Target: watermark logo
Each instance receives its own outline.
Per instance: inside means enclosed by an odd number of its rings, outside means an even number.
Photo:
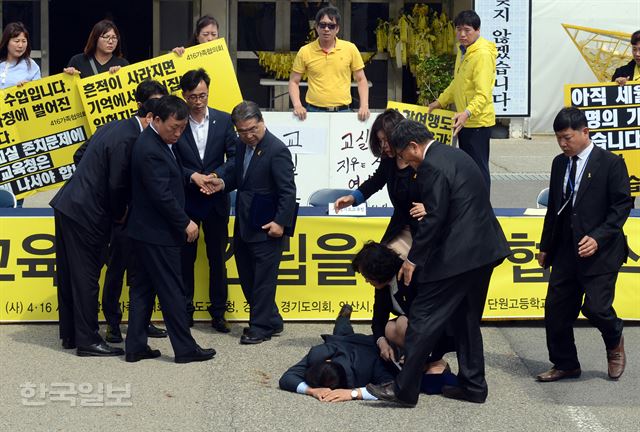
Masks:
[[[22,406],[43,406],[49,402],[63,402],[68,404],[73,407],[132,407],[131,394],[131,384],[117,385],[110,383],[78,383],[58,382],[48,383],[35,383],[27,382],[19,385],[19,391]]]

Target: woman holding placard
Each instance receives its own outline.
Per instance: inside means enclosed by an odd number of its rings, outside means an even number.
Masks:
[[[70,59],[68,65],[64,70],[65,73],[72,74],[79,73],[82,79],[105,72],[115,73],[123,66],[129,65],[129,63],[122,55],[120,34],[115,24],[109,20],[102,20],[95,24],[90,34],[84,49],[83,53],[75,55]]]
[[[42,78],[38,64],[30,58],[31,46],[27,29],[21,22],[14,22],[6,25],[4,29],[0,43],[0,89],[4,89],[13,86],[20,86],[27,82]]]

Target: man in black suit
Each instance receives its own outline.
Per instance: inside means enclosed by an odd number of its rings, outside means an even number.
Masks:
[[[195,223],[202,226],[209,266],[209,294],[210,304],[208,310],[212,318],[212,327],[219,332],[227,334],[230,330],[224,316],[226,305],[228,289],[225,255],[228,243],[228,228],[230,201],[228,193],[208,195],[200,191],[208,176],[222,177],[234,162],[236,134],[234,130],[230,115],[207,106],[210,80],[204,69],[190,70],[182,76],[180,83],[184,98],[189,108],[189,122],[176,147],[183,165],[187,183],[185,191],[186,201],[186,212]],[[194,290],[194,265],[197,254],[197,241],[184,245],[182,252],[182,271],[187,300],[187,307],[192,325],[195,308],[193,302]]]
[[[120,299],[125,271],[131,266],[133,257],[131,253],[130,242],[125,232],[124,220],[112,223],[106,262],[107,266],[102,295],[102,307],[107,325],[106,329],[105,340],[110,343],[119,343],[123,341],[120,326],[122,319],[122,310],[120,306]],[[135,96],[139,111],[138,115],[140,127],[128,120],[121,120],[110,123],[109,128],[113,127],[112,139],[121,146],[125,152],[126,158],[120,161],[122,171],[127,174],[125,184],[130,185],[130,158],[132,146],[142,131],[153,118],[153,113],[149,106],[146,110],[143,105],[148,99],[156,99],[168,94],[166,87],[154,80],[144,80],[136,88]],[[88,147],[99,137],[103,137],[103,133],[97,133],[78,148],[74,155],[74,163],[78,166]],[[149,323],[147,334],[151,337],[167,337],[166,331]],[[127,198],[131,194],[127,187]]]
[[[237,268],[243,292],[250,307],[250,325],[239,340],[243,344],[257,344],[270,339],[272,335],[282,333],[283,321],[275,301],[278,270],[283,248],[283,235],[286,228],[293,226],[296,208],[296,190],[291,153],[283,142],[267,131],[259,107],[254,102],[243,101],[233,109],[231,116],[239,136],[237,143],[235,165],[221,177],[212,179],[216,192],[237,190],[234,232],[234,249]]]
[[[130,294],[129,325],[126,340],[126,361],[131,362],[158,357],[161,352],[151,349],[147,344],[146,328],[152,313],[156,290],[177,363],[210,360],[215,354],[215,349],[201,349],[190,334],[186,302],[182,282],[180,259],[181,248],[186,241],[194,242],[198,235],[198,227],[184,211],[184,178],[181,165],[172,148],[186,127],[188,114],[188,109],[184,101],[174,96],[165,96],[158,101],[151,124],[139,137],[134,146],[131,159],[132,175],[132,197],[127,224],[127,234],[132,240],[133,251],[137,259]]]
[[[616,69],[612,78],[612,80],[622,86],[624,85],[629,81],[640,81],[640,29],[632,34],[630,41],[633,59],[627,64]]]
[[[609,378],[617,379],[622,375],[626,362],[622,332],[623,324],[612,306],[618,272],[628,255],[628,248],[623,228],[633,204],[630,194],[629,177],[624,160],[619,156],[597,147],[591,142],[585,114],[576,108],[563,108],[556,117],[553,126],[562,153],[554,159],[551,170],[549,200],[540,245],[539,264],[545,268],[552,267],[545,305],[545,323],[547,343],[552,369],[537,376],[538,381],[547,382],[580,377],[581,371],[574,340],[573,325],[580,311],[601,332],[607,352]]]
[[[73,176],[49,203],[54,209],[56,228],[56,248],[60,336],[63,346],[68,349],[76,348],[79,356],[99,356],[122,355],[122,349],[108,346],[98,332],[98,281],[106,247],[108,243],[112,226],[123,223],[130,196],[130,158],[133,145],[140,133],[151,121],[153,105],[152,95],[164,88],[156,81],[147,81],[140,84],[136,91],[136,97],[141,105],[137,116],[130,119],[112,122],[102,127],[82,146],[77,151],[73,158],[78,166]]]
[[[427,214],[420,222],[410,251],[398,274],[409,285],[415,270],[417,279],[416,296],[411,307],[411,317],[405,343],[406,358],[404,367],[394,382],[383,386],[367,386],[368,391],[378,398],[412,406],[417,404],[421,372],[425,361],[448,324],[452,327],[459,367],[459,386],[443,386],[442,393],[446,397],[481,403],[485,401],[488,391],[485,378],[484,359],[480,322],[493,269],[510,255],[510,249],[490,204],[488,188],[484,186],[482,174],[472,159],[462,151],[434,141],[432,134],[422,124],[404,119],[395,128],[390,140],[398,155],[416,169],[422,197]]]

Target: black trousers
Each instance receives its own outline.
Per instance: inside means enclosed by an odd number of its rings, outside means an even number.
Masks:
[[[226,216],[222,216],[213,210],[210,215],[202,221],[192,218],[195,223],[202,227],[209,267],[208,279],[209,283],[209,298],[211,305],[207,308],[213,319],[223,319],[227,307],[228,285],[225,254],[229,240],[228,231],[229,216],[227,211]],[[192,316],[195,311],[194,301],[193,303],[195,281],[194,274],[194,266],[197,255],[197,242],[187,243],[182,249],[182,272],[188,311]]]
[[[180,266],[181,246],[161,246],[135,240],[131,240],[133,252],[137,257],[135,269],[132,274],[132,284],[130,290],[129,324],[126,339],[126,352],[133,353],[144,351],[147,345],[147,328],[153,311],[153,307],[156,291],[162,310],[165,324],[172,347],[176,356],[184,355],[196,349],[196,343],[190,332]]]
[[[467,153],[476,163],[480,169],[488,189],[490,190],[491,182],[489,166],[491,127],[469,128],[465,127],[460,130],[458,137],[458,144],[459,148]]]
[[[76,222],[58,211],[54,211],[55,223],[56,253],[56,269],[57,273],[59,320],[60,338],[74,340],[78,346],[87,346],[103,341],[98,332],[98,304],[99,286],[98,282],[102,265],[103,252],[106,247],[106,239],[102,236],[87,230]]]
[[[250,243],[242,241],[238,234],[234,238],[234,251],[239,278],[244,295],[250,306],[250,319],[249,324],[251,334],[258,336],[269,336],[283,327],[283,321],[275,301],[278,271],[283,248],[283,238],[271,238],[262,242]]]
[[[579,270],[579,262],[580,258],[575,256],[574,247],[566,242],[554,259],[550,277],[545,305],[545,324],[547,344],[550,360],[556,369],[565,370],[580,368],[574,337],[573,326],[581,310],[591,324],[600,331],[606,348],[611,349],[618,345],[623,331],[623,321],[619,319],[612,305],[614,300],[615,286],[618,272],[591,276],[584,276]]]
[[[131,241],[126,234],[125,224],[112,224],[111,236],[108,250],[107,269],[104,282],[102,296],[102,307],[107,324],[111,327],[118,327],[122,320],[122,312],[120,300],[125,272],[131,266],[130,261],[133,257],[131,244]]]
[[[494,264],[490,264],[447,279],[418,285],[416,297],[412,303],[409,324],[405,342],[405,363],[403,369],[396,378],[396,394],[400,399],[413,404],[417,403],[425,360],[434,349],[447,325],[451,326],[459,365],[458,378],[460,387],[484,397],[488,391],[485,375],[483,343],[480,328],[480,323]]]

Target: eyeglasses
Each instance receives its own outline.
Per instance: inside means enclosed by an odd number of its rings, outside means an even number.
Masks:
[[[110,36],[103,35],[99,37],[106,42],[117,42],[119,37],[114,35]]]
[[[200,94],[195,94],[189,95],[186,99],[190,102],[194,103],[198,101],[204,101],[207,99],[208,95],[207,93],[202,93]]]
[[[335,30],[336,29],[338,25],[334,23],[319,22],[317,25],[317,26],[322,29],[326,29]]]
[[[259,129],[259,124],[257,124],[252,127],[247,129],[236,129],[237,133],[242,136],[252,135],[257,133]]]

